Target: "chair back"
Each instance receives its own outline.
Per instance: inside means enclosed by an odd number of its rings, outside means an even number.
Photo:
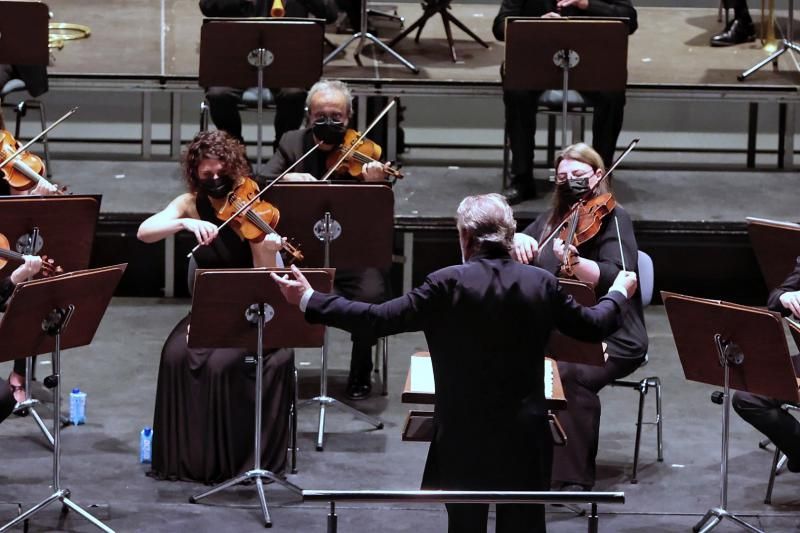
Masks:
[[[643,306],[649,305],[652,299],[654,287],[654,268],[652,259],[648,254],[640,250],[638,252],[638,280]]]

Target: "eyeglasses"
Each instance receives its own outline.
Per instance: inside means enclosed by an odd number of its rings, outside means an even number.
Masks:
[[[577,170],[566,173],[558,173],[556,176],[556,182],[563,183],[569,180],[571,181],[580,180],[591,177],[596,172],[593,168],[589,170]]]

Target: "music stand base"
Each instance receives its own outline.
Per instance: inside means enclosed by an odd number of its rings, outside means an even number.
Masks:
[[[382,421],[376,418],[366,414],[330,396],[319,396],[306,400],[299,404],[298,409],[310,405],[317,403],[319,404],[319,419],[316,448],[317,451],[324,451],[324,434],[326,410],[327,406],[336,407],[364,421],[378,429],[383,429],[384,425]]]
[[[40,403],[37,399],[29,398],[22,402],[19,402],[15,407],[13,413],[21,416],[25,416],[22,412],[27,410],[27,414],[31,416],[49,443],[52,448],[54,445],[54,440],[52,435],[44,423],[34,406]]]
[[[60,489],[44,500],[27,511],[18,516],[13,520],[0,528],[0,532],[9,530],[17,524],[29,519],[34,515],[55,501],[61,501],[64,506],[63,512],[66,512],[68,508],[76,512],[99,529],[109,533],[114,533],[114,531],[105,525],[96,518],[70,499],[70,493],[69,489]]]
[[[778,58],[787,52],[792,51],[800,53],[800,45],[797,44],[787,39],[783,39],[781,48],[777,50],[769,56],[758,63],[738,76],[737,77],[737,81],[743,81],[750,76],[768,64],[773,62],[777,62]]]
[[[256,487],[263,516],[265,527],[271,527],[272,524],[267,505],[263,483],[264,479],[270,480],[283,486],[289,490],[297,494],[302,494],[302,489],[296,485],[280,477],[271,471],[263,469],[253,469],[238,476],[230,479],[202,493],[189,498],[189,503],[197,503],[204,498],[243,482],[250,480],[255,480]]]
[[[351,36],[351,37],[327,56],[323,61],[323,65],[328,63],[343,51],[355,40],[359,40],[359,43],[354,54],[354,58],[359,66],[363,66],[360,57],[364,44],[364,40],[368,40],[379,47],[379,49],[389,54],[406,67],[416,74],[419,73],[419,69],[397,52],[388,46],[369,32],[365,32],[359,31]]]
[[[739,518],[725,509],[720,507],[710,509],[698,523],[692,529],[694,533],[706,533],[710,531],[720,523],[725,518],[732,520],[737,525],[744,529],[757,533],[764,533],[764,532]]]

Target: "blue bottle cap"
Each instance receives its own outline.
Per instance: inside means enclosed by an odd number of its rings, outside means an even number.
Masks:
[[[80,393],[80,389],[78,388],[73,388],[72,391],[72,393],[76,394]]]
[[[152,428],[148,427],[144,427],[143,431],[144,435],[148,437],[150,436],[152,432]]]

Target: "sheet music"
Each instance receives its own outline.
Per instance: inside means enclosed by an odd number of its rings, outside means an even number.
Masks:
[[[553,398],[553,388],[554,382],[553,373],[553,369],[552,367],[553,361],[549,359],[544,359],[544,394],[545,398]]]
[[[417,392],[426,392],[435,393],[435,387],[432,367],[431,358],[427,356],[412,356],[410,368],[410,390]]]

